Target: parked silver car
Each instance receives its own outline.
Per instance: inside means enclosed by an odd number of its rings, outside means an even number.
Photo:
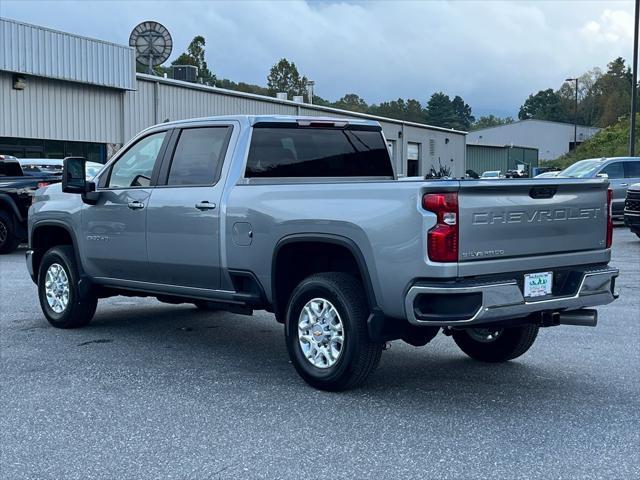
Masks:
[[[626,192],[629,185],[640,182],[640,157],[605,157],[596,159],[587,159],[579,161],[570,166],[561,172],[557,177],[580,178],[595,178],[604,174],[608,176],[610,183],[610,187],[613,191],[613,200],[612,207],[614,216],[621,217],[623,214]]]

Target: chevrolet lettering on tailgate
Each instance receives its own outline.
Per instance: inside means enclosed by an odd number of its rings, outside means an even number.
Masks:
[[[514,223],[528,223],[543,222],[564,221],[581,220],[598,219],[602,214],[602,209],[598,207],[592,207],[590,208],[564,208],[522,211],[518,210],[514,211],[488,212],[477,212],[473,214],[473,224],[478,225]]]

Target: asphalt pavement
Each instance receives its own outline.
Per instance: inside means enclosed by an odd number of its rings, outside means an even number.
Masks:
[[[618,283],[621,299],[600,309],[597,328],[563,326],[543,329],[531,350],[518,360],[498,365],[484,365],[464,357],[450,338],[440,335],[426,347],[416,348],[397,341],[384,353],[378,369],[363,388],[340,394],[314,391],[297,376],[287,357],[281,325],[263,311],[251,317],[224,313],[205,313],[187,305],[171,306],[149,299],[118,297],[100,301],[94,321],[85,329],[65,331],[49,327],[40,311],[35,290],[24,265],[24,250],[0,258],[0,479],[135,479],[318,478],[515,479],[640,478],[640,238],[619,227],[614,236],[613,264],[622,270]]]

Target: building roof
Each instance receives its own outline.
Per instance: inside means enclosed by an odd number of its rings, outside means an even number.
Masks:
[[[538,147],[525,146],[521,145],[503,144],[496,144],[474,143],[467,143],[466,146],[471,147],[479,147],[502,148],[519,148],[531,150],[539,150]]]
[[[502,128],[521,123],[532,122],[547,123],[557,125],[574,127],[573,123],[560,122],[554,121],[535,119],[526,119],[522,120],[517,120],[513,122],[501,125],[483,128],[471,131],[470,134],[475,134],[475,133],[493,129]],[[581,128],[585,128],[601,130],[599,129],[601,128],[592,126],[578,124],[577,126]]]
[[[272,103],[283,104],[330,113],[378,121],[383,122],[429,129],[466,136],[467,132],[463,131],[403,120],[396,119],[329,107],[280,99],[273,97],[239,91],[231,90],[178,80],[161,77],[147,74],[137,73],[137,78],[144,81],[158,82],[186,88],[206,91],[219,94],[252,99]]]

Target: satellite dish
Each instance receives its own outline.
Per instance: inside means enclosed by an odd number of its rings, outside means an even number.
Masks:
[[[169,31],[160,23],[153,21],[146,21],[137,25],[131,33],[128,44],[136,49],[136,59],[137,63],[148,67],[150,73],[153,73],[153,67],[161,64],[167,60],[171,54],[173,42]]]

